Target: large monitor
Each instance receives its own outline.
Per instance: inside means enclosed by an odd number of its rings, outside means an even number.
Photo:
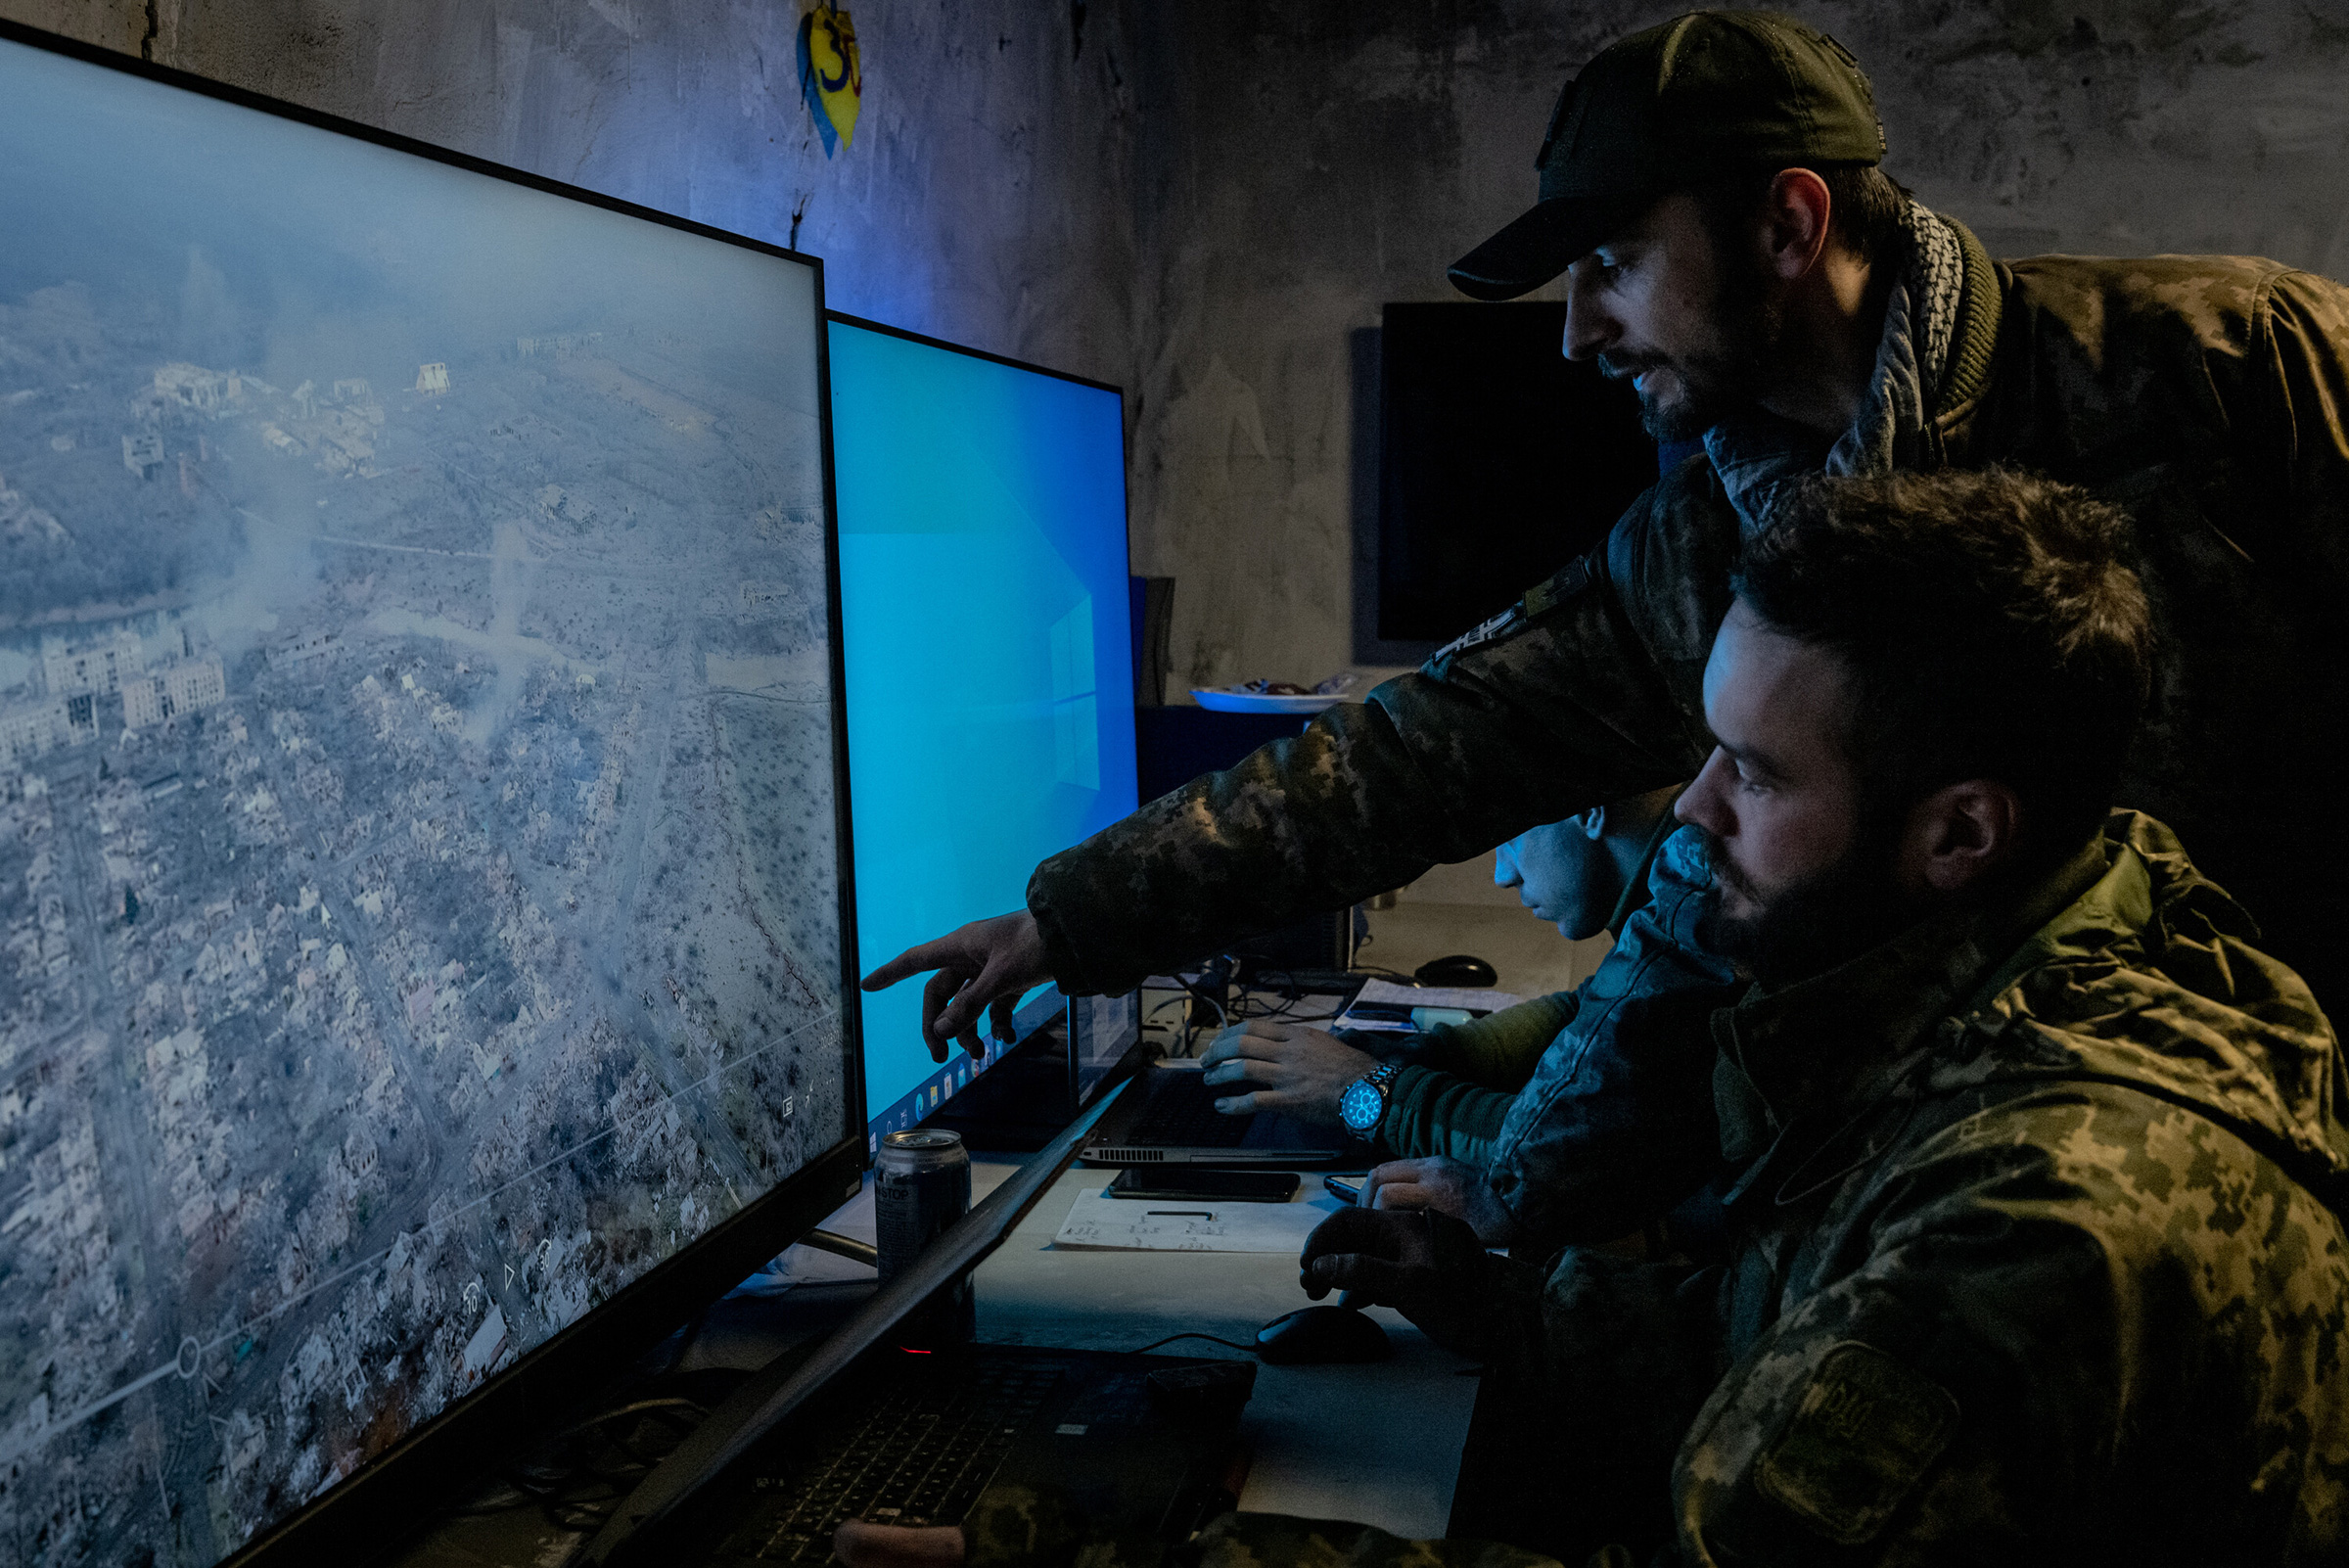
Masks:
[[[835,314],[830,327],[832,426],[840,537],[859,949],[871,963],[971,920],[1020,907],[1035,863],[1128,813],[1137,806],[1122,399],[1118,390]],[[934,1063],[921,1038],[919,982],[908,982],[863,1000],[869,1136],[918,1122],[1000,1054]]]
[[[812,260],[8,29],[0,39],[0,1554],[26,1564],[336,1560],[414,1520],[413,1493],[597,1378],[852,1192],[864,1157],[845,876],[836,573],[827,511],[820,272]]]

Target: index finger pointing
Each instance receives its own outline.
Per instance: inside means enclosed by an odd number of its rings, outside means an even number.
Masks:
[[[886,989],[916,974],[944,967],[961,954],[949,945],[949,939],[938,939],[907,949],[868,973],[860,983],[861,989],[870,992]]]

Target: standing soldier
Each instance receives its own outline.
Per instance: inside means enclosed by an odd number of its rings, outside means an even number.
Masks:
[[[1543,822],[1690,776],[1710,746],[1698,689],[1741,538],[1770,522],[1776,497],[1802,476],[2015,466],[2085,486],[2128,510],[2159,634],[2152,707],[2117,797],[2169,822],[2324,1000],[2349,981],[2332,906],[2349,881],[2349,837],[2281,831],[2349,748],[2349,642],[2336,629],[2349,573],[2349,290],[2276,262],[2233,257],[1991,259],[1963,225],[1910,200],[1878,169],[1883,143],[1866,77],[1833,39],[1773,15],[1690,14],[1612,45],[1566,87],[1539,155],[1540,202],[1451,270],[1466,293],[1503,299],[1568,274],[1567,353],[1634,379],[1652,430],[1706,445],[1633,505],[1603,544],[1416,671],[1157,802],[1036,868],[1026,907],[901,953],[867,979],[876,988],[932,969],[924,1004],[936,1050],[959,1036],[975,1049],[981,1013],[1048,979],[1072,993],[1118,991],[1244,936],[1399,885]]]

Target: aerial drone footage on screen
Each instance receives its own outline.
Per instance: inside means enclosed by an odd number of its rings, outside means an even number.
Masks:
[[[846,1136],[858,1118],[844,1038],[831,573],[825,536],[818,283],[814,267],[0,39],[0,1556],[17,1563],[215,1563]]]

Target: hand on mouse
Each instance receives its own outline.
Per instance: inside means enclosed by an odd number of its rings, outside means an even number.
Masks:
[[[1459,1349],[1475,1344],[1492,1300],[1482,1284],[1489,1260],[1474,1232],[1457,1219],[1430,1211],[1370,1210],[1358,1207],[1338,1211],[1313,1230],[1301,1255],[1301,1284],[1309,1296],[1318,1301],[1334,1289],[1353,1292],[1354,1304],[1390,1305],[1438,1342]]]
[[[1425,1210],[1450,1216],[1467,1223],[1487,1246],[1504,1245],[1513,1238],[1515,1218],[1500,1202],[1481,1169],[1443,1156],[1386,1162],[1372,1169],[1363,1180],[1358,1201],[1359,1207],[1386,1210]]]
[[[1259,1019],[1224,1029],[1202,1054],[1204,1082],[1212,1087],[1243,1090],[1217,1098],[1217,1109],[1231,1116],[1275,1109],[1312,1123],[1340,1127],[1339,1099],[1345,1088],[1378,1066],[1377,1058],[1345,1044],[1321,1029]]]

